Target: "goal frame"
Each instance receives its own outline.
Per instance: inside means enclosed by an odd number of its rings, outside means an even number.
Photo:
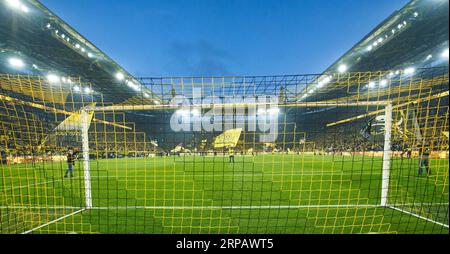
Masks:
[[[385,126],[382,171],[382,181],[380,198],[380,202],[379,206],[385,207],[389,207],[388,203],[389,183],[390,171],[392,152],[391,148],[392,116],[393,107],[391,101],[374,101],[342,102],[322,101],[324,102],[300,102],[277,105],[280,107],[330,107],[328,106],[345,107],[374,106],[384,107],[385,117]],[[85,209],[93,209],[91,181],[89,147],[89,141],[88,132],[90,124],[88,120],[89,112],[106,111],[138,111],[147,110],[170,109],[178,109],[176,105],[147,104],[145,105],[127,105],[105,106],[88,106],[81,109],[82,135],[81,134],[82,142],[83,166],[84,178],[85,200]],[[192,106],[204,108],[223,108],[232,107],[236,108],[241,107],[247,107],[247,104],[239,103],[231,104],[197,104]],[[265,102],[260,105],[268,105]],[[256,107],[261,104],[256,104]]]

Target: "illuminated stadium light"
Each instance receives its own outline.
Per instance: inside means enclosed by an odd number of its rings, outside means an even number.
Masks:
[[[394,28],[393,30],[392,28],[391,33],[394,34],[396,30]]]
[[[405,21],[403,21],[403,25],[405,25],[406,27],[407,22]]]
[[[418,15],[418,12],[414,12],[413,16],[414,14],[414,17],[418,17],[419,13]]]
[[[390,72],[388,75],[389,79],[390,78],[394,76],[394,72]]]
[[[11,66],[15,68],[21,68],[25,66],[24,62],[20,59],[16,58],[10,58],[8,61]]]
[[[55,33],[58,34],[59,32],[59,30],[55,30]]]
[[[87,55],[90,59],[91,58],[93,57],[92,53],[88,53]]]
[[[143,93],[144,97],[149,98],[150,97],[149,94],[145,93]]]
[[[139,85],[132,81],[127,80],[126,83],[129,87],[137,91],[140,91],[141,89]],[[117,78],[120,80],[118,76]]]
[[[67,78],[63,77],[61,78],[62,82],[66,83],[67,82]]]
[[[36,64],[32,64],[32,66],[34,69],[38,69],[38,66]]]
[[[22,11],[26,13],[30,12],[29,11],[28,7],[27,7],[24,5],[22,5],[21,8]]]
[[[70,42],[70,38],[68,36],[66,39],[67,42]]]
[[[426,57],[425,61],[426,61],[432,58],[432,55],[430,54]]]
[[[119,72],[118,73],[117,72],[115,76],[116,78],[116,79],[120,81],[124,80],[125,77],[123,73]]]
[[[441,58],[442,57],[446,59],[450,58],[449,57],[449,48],[445,49],[441,54]]]
[[[67,78],[67,82],[70,84],[72,84],[73,83],[71,79],[69,78]]]
[[[81,46],[77,43],[75,46],[78,50]]]
[[[80,92],[81,90],[79,86],[74,86],[73,89],[75,92]]]
[[[18,0],[6,0],[6,1],[10,7],[17,9],[20,9],[22,12],[27,13],[28,13],[29,9]]]
[[[46,28],[50,29],[51,28],[51,24],[49,22],[46,26]]]
[[[85,50],[82,46],[81,51],[84,52],[85,52]]]
[[[57,77],[59,76],[53,74],[49,74],[48,76],[47,74],[47,80],[51,83],[56,83],[60,81],[60,77]]]
[[[373,45],[375,48],[378,44],[378,42],[374,42]]]
[[[383,38],[379,38],[378,41],[378,43],[381,43],[383,40]]]
[[[341,64],[338,68],[338,71],[341,73],[343,73],[347,71],[347,66],[345,64]]]
[[[60,36],[64,39],[66,37],[65,34],[63,34]]]
[[[373,49],[372,45],[370,45],[367,47],[367,51],[371,51]]]
[[[368,87],[370,88],[374,88],[376,86],[375,82],[371,81],[370,83],[369,81]]]
[[[380,86],[384,87],[385,86],[389,83],[388,82],[386,79],[384,79],[380,81]]]
[[[400,24],[396,27],[399,29],[401,29],[403,25],[401,24]]]
[[[415,68],[413,67],[409,67],[405,69],[404,72],[406,74],[413,74],[415,72]]]
[[[6,0],[7,3],[12,7],[16,8],[20,7],[21,4],[20,1],[16,0]]]
[[[85,93],[89,93],[88,94],[93,92],[93,90],[89,87],[85,87],[84,90]]]

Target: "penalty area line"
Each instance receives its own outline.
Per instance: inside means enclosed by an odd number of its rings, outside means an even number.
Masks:
[[[46,227],[52,224],[57,222],[74,215],[84,211],[87,209],[85,208],[79,210],[61,217],[44,224],[27,231],[26,231],[21,234],[28,234],[39,229]]]

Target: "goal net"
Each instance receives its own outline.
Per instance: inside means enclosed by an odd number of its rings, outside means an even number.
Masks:
[[[0,233],[208,233],[292,233],[299,234],[334,233],[448,233],[449,218],[448,161],[449,128],[448,115],[448,69],[431,68],[405,71],[400,70],[367,72],[328,73],[314,75],[239,77],[142,78],[121,81],[109,79],[95,84],[77,77],[45,77],[25,75],[0,75]]]

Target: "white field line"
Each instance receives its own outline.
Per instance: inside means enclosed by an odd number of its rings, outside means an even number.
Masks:
[[[254,206],[250,205],[246,206],[100,206],[89,208],[94,210],[111,209],[155,209],[180,210],[184,209],[189,210],[216,209],[291,209],[314,208],[360,208],[383,207],[379,204],[325,204],[323,205],[278,205]],[[67,206],[0,206],[0,209],[82,209],[85,207]],[[450,203],[406,203],[404,204],[398,204],[395,206],[406,206],[441,205],[447,205]]]
[[[411,212],[406,211],[402,209],[392,206],[388,206],[388,207],[397,211],[402,212],[409,215],[431,222],[444,227],[449,228],[449,225],[439,222],[436,221],[422,216],[416,214]]]
[[[72,213],[66,215],[56,219],[44,224],[27,231],[26,231],[21,234],[28,234],[36,230],[43,228],[66,218],[72,216],[76,214],[85,211],[83,210],[87,210],[84,208],[82,209],[81,209]]]
[[[259,177],[282,176],[288,177],[291,176],[347,176],[354,175],[352,176],[365,175],[381,175],[381,172],[365,173],[300,173],[287,174],[277,173],[272,173],[274,174],[259,172],[258,173],[248,174],[229,174],[231,173],[223,174],[200,174],[202,173],[194,174],[166,175],[155,175],[135,176],[92,176],[91,174],[91,178],[117,178],[116,181],[145,181],[146,178],[153,179],[160,179],[177,178],[196,177],[194,176],[203,177],[201,176],[208,177]],[[43,185],[49,183],[63,181],[63,178],[53,180],[26,185],[18,186],[2,190],[1,192],[5,192],[17,189],[26,188],[34,186]],[[409,178],[413,180],[417,179],[432,182],[437,179],[431,178],[425,178],[413,176],[399,176],[402,178]],[[79,177],[74,177],[66,180],[81,180],[85,178]]]
[[[55,180],[50,180],[48,181],[35,183],[27,185],[22,185],[9,188],[2,190],[4,192],[13,190],[18,189],[30,187],[41,185],[47,184],[48,183],[61,181],[63,179],[53,179]]]

